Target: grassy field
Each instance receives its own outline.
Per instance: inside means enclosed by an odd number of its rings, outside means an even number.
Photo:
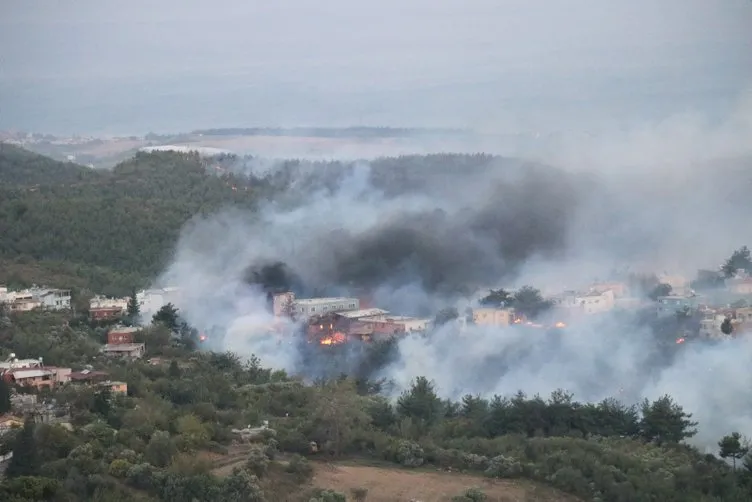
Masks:
[[[311,488],[332,489],[348,495],[348,500],[352,500],[351,491],[357,488],[364,488],[368,490],[367,502],[449,502],[453,496],[461,494],[471,488],[478,488],[488,496],[488,502],[576,502],[578,499],[547,487],[523,480],[495,480],[473,475],[454,472],[442,472],[435,468],[405,469],[388,464],[373,463],[365,461],[346,461],[334,463],[313,460],[314,474],[309,486]],[[212,472],[219,476],[227,476],[237,467],[242,467],[245,463],[245,455],[228,455],[226,459],[215,459],[215,467]],[[298,493],[284,497],[284,502],[300,501]],[[274,480],[273,484],[279,486],[280,480]]]

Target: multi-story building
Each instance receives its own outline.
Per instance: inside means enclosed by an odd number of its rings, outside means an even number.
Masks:
[[[143,356],[145,352],[145,343],[135,343],[134,335],[141,329],[134,327],[118,327],[108,331],[108,343],[101,349],[103,354],[110,356],[130,358],[139,358]]]
[[[71,291],[63,289],[36,288],[31,291],[41,304],[42,308],[50,310],[67,310],[71,309]]]

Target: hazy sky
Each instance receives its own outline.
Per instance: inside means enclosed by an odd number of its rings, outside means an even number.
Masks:
[[[329,0],[211,0],[145,0],[3,0],[0,4],[0,127],[56,132],[119,132],[174,131],[216,126],[289,125],[418,125],[555,129],[603,116],[613,120],[644,120],[696,109],[718,114],[752,84],[752,2],[748,0],[398,0],[361,1]]]

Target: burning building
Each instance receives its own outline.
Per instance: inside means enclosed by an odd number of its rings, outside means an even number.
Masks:
[[[375,308],[344,312],[331,312],[327,314],[310,318],[307,328],[307,334],[310,341],[317,341],[324,345],[332,345],[355,339],[368,341],[391,337],[403,334],[426,331],[431,320],[400,316],[390,316],[387,311]]]

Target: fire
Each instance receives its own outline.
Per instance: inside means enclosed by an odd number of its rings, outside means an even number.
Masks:
[[[322,345],[335,345],[343,343],[347,340],[343,333],[335,333],[331,336],[322,338],[319,342]]]
[[[566,327],[566,323],[559,321],[560,322],[556,322],[555,327],[558,328],[564,328]]]
[[[681,344],[685,342],[685,338],[681,337],[677,339],[676,340],[676,344]]]
[[[199,339],[199,341],[203,343],[204,342],[207,340],[207,336],[204,334],[200,334]]]

